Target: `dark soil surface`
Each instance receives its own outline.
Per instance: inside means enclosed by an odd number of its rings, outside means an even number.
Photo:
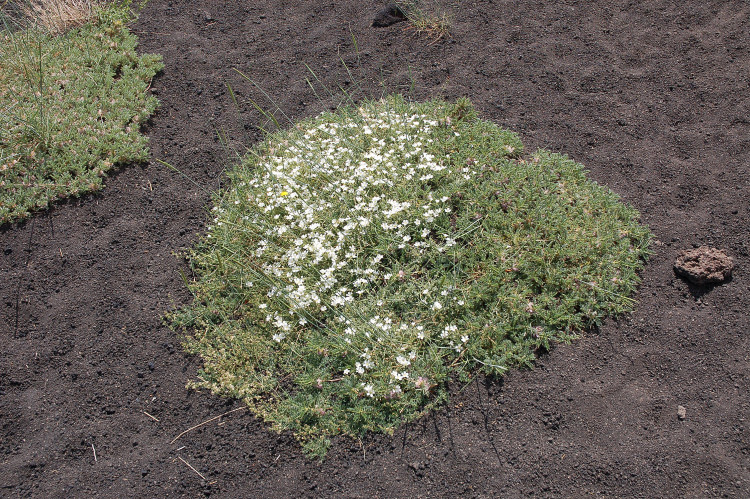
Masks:
[[[413,497],[750,497],[750,122],[750,5],[744,0],[465,1],[454,8],[453,37],[436,43],[404,30],[406,23],[376,29],[369,25],[383,3],[375,1],[265,0],[252,1],[150,0],[135,27],[143,51],[162,53],[167,67],[152,85],[162,105],[148,127],[153,157],[173,164],[182,175],[157,162],[121,168],[102,193],[60,204],[22,224],[0,227],[0,495],[10,497]],[[377,98],[384,90],[409,94],[415,99],[468,96],[483,116],[520,133],[529,153],[539,146],[563,152],[589,167],[591,177],[610,187],[638,209],[655,234],[654,254],[643,274],[636,311],[540,358],[534,370],[512,372],[502,381],[480,381],[454,389],[450,406],[389,436],[375,435],[360,441],[338,438],[324,463],[308,461],[291,435],[277,435],[243,409],[174,438],[195,425],[242,406],[237,402],[185,389],[200,363],[182,352],[179,338],[161,323],[163,311],[190,300],[179,273],[186,265],[172,253],[191,245],[204,226],[206,205],[232,158],[217,138],[217,131],[229,137],[229,147],[241,148],[258,140],[264,120],[246,99],[264,102],[264,95],[236,72],[236,67],[258,83],[292,121],[313,115],[339,102],[318,88],[320,98],[309,88],[307,64],[327,86]],[[731,281],[712,287],[697,287],[675,276],[672,265],[680,251],[705,245],[727,250],[736,265]],[[235,89],[240,105],[234,106],[226,84]]]

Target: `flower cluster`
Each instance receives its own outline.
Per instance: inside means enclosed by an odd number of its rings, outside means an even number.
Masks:
[[[349,353],[339,374],[356,378],[363,393],[370,397],[395,397],[404,390],[416,390],[413,361],[432,344],[460,353],[463,342],[457,325],[445,328],[433,320],[426,327],[416,321],[461,307],[464,303],[451,285],[438,286],[429,279],[412,277],[411,267],[431,253],[449,253],[458,241],[449,224],[453,210],[450,193],[444,190],[446,179],[468,181],[474,173],[463,165],[457,168],[450,160],[450,154],[437,156],[434,136],[437,131],[459,138],[459,132],[429,114],[398,111],[383,104],[363,106],[347,120],[337,121],[330,115],[323,115],[282,142],[271,145],[263,156],[253,158],[255,175],[236,185],[226,196],[232,209],[216,207],[210,233],[228,223],[250,235],[246,249],[247,274],[257,277],[244,283],[248,294],[266,293],[258,307],[263,307],[270,337],[281,347],[315,331],[325,330],[330,341],[341,344]],[[407,287],[417,307],[410,321],[389,311],[386,304],[392,293],[404,293]],[[242,218],[228,221],[226,214],[242,207]],[[380,311],[367,317],[362,313],[371,310]]]

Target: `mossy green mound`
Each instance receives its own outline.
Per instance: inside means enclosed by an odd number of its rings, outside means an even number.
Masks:
[[[56,36],[35,27],[12,31],[0,25],[0,224],[26,218],[32,211],[44,208],[54,200],[102,189],[104,175],[116,164],[147,160],[147,137],[140,133],[140,127],[154,111],[158,101],[146,92],[152,78],[162,67],[160,56],[136,54],[137,39],[125,26],[132,16],[126,4],[117,4],[98,11],[89,23]]]
[[[606,317],[629,310],[651,233],[637,222],[638,214],[611,191],[587,179],[582,166],[564,156],[542,151],[524,157],[518,135],[479,119],[468,100],[414,104],[394,96],[309,119],[260,143],[229,175],[231,186],[216,196],[209,231],[189,254],[195,278],[188,283],[195,300],[169,316],[173,326],[191,331],[186,347],[203,358],[204,366],[194,386],[241,399],[277,430],[293,430],[310,454],[323,456],[332,435],[394,430],[401,423],[414,419],[446,399],[446,379],[471,380],[479,371],[499,376],[512,366],[530,366],[537,350],[557,341],[568,341]]]

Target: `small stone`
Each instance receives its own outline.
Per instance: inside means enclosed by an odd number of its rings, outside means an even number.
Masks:
[[[396,4],[392,3],[380,10],[376,15],[372,22],[371,26],[376,27],[386,27],[396,23],[401,22],[406,20],[406,16],[402,9]]]
[[[686,416],[686,409],[684,406],[678,405],[677,410],[677,415],[679,420],[685,420]]]
[[[677,258],[674,264],[674,270],[677,275],[684,277],[693,283],[698,285],[715,284],[722,282],[729,278],[734,267],[733,259],[723,250],[717,249],[706,246],[702,246],[696,249],[688,250],[683,251]]]

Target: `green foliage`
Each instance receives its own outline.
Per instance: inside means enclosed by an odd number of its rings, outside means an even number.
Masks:
[[[34,26],[12,31],[8,25],[0,34],[0,185],[0,224],[18,220],[60,198],[101,189],[103,177],[115,164],[147,160],[147,138],[139,133],[141,125],[154,111],[158,101],[146,92],[152,78],[162,67],[161,58],[155,55],[136,55],[136,37],[125,27],[131,16],[126,2],[101,9],[89,23],[56,36]]]
[[[478,118],[469,101],[408,103],[398,96],[326,113],[268,137],[229,174],[230,186],[216,196],[207,234],[188,255],[195,277],[188,283],[194,302],[169,315],[171,325],[193,333],[185,340],[188,351],[201,355],[205,364],[194,386],[242,399],[277,430],[293,430],[310,455],[324,456],[331,435],[361,436],[366,431],[390,432],[446,400],[445,382],[450,379],[468,381],[481,372],[499,376],[512,366],[531,366],[537,350],[574,338],[606,316],[629,311],[651,233],[637,223],[638,212],[620,202],[613,192],[588,180],[581,165],[563,156],[541,150],[525,158],[519,136]]]

